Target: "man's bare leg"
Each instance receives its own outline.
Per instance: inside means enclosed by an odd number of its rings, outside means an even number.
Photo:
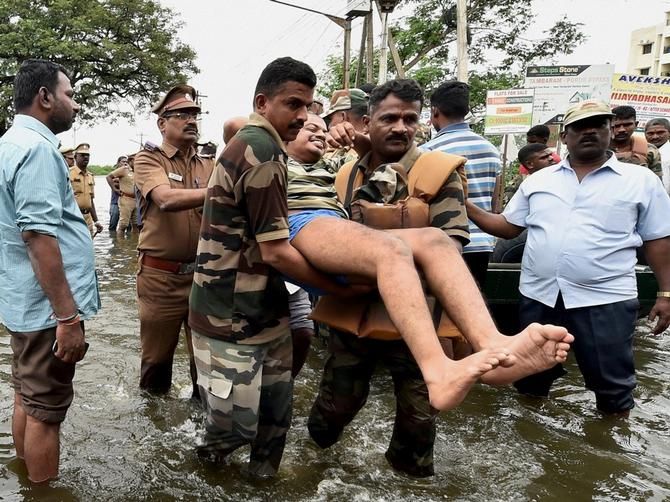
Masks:
[[[350,221],[331,217],[316,218],[304,227],[292,241],[292,245],[315,267],[327,273],[361,275],[375,281],[391,319],[405,341],[418,364],[428,388],[431,403],[435,408],[445,410],[457,406],[464,398],[472,385],[485,373],[491,370],[507,359],[507,351],[489,347],[460,361],[450,361],[441,349],[411,252],[408,246],[390,233],[376,231]]]
[[[26,414],[22,404],[22,400],[20,394],[16,391],[14,399],[14,404],[12,422],[12,434],[17,457],[23,460],[24,456],[24,447],[26,423]]]
[[[46,423],[38,420],[31,416],[27,416],[25,432],[24,447],[25,461],[30,481],[34,483],[43,483],[56,478],[58,474],[59,454],[59,436],[60,424]]]
[[[430,289],[440,302],[456,325],[477,351],[491,347],[507,347],[510,351],[511,357],[498,368],[482,377],[482,382],[494,384],[507,384],[529,375],[549,368],[566,360],[570,344],[574,338],[564,328],[550,325],[533,324],[515,336],[509,337],[502,335],[497,329],[474,280],[456,247],[442,230],[435,228],[389,230],[389,232],[403,240],[412,250],[415,261],[423,271]]]

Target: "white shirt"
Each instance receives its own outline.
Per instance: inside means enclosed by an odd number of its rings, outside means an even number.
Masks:
[[[635,272],[636,250],[644,241],[670,236],[670,200],[659,178],[648,169],[636,165],[621,163],[612,155],[604,165],[584,177],[580,183],[567,158],[557,165],[548,167],[526,178],[502,214],[509,223],[528,228],[528,236],[522,261],[520,291],[523,295],[551,307],[555,306],[560,291],[567,309],[605,304],[636,298],[637,292]]]
[[[658,148],[661,155],[662,173],[663,184],[665,188],[666,192],[670,194],[670,141],[666,141],[662,146]]]

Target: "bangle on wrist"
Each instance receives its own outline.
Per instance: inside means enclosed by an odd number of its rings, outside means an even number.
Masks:
[[[60,318],[54,313],[52,314],[51,318],[55,320],[60,323],[67,322],[79,317],[79,311],[77,310],[71,315]]]
[[[80,323],[82,321],[78,313],[74,318],[68,321],[58,321],[58,324],[62,326],[72,326]]]
[[[670,298],[670,291],[658,291],[656,296],[659,297]]]

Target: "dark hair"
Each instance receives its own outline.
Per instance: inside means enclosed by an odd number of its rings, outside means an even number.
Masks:
[[[527,131],[526,136],[534,136],[547,139],[550,137],[550,131],[549,127],[543,124],[539,124],[532,127]]]
[[[518,159],[520,163],[525,165],[532,156],[545,150],[548,148],[546,144],[538,143],[532,143],[526,145],[519,150],[518,155]]]
[[[368,109],[369,107],[367,102],[363,102],[365,103],[357,103],[350,108],[350,109],[346,111],[351,114],[352,114],[358,118],[361,118],[368,114]]]
[[[262,94],[271,97],[276,94],[282,85],[287,82],[292,81],[303,84],[313,89],[316,85],[317,79],[315,73],[309,65],[289,57],[285,57],[274,60],[265,67],[260,76],[255,91],[255,95]]]
[[[469,110],[470,88],[466,83],[455,80],[451,80],[443,83],[432,93],[430,100],[431,106],[437,107],[441,114],[450,119],[462,119],[468,114]]]
[[[58,83],[58,74],[62,73],[68,76],[67,70],[62,65],[41,59],[28,59],[22,63],[14,79],[14,92],[13,97],[15,110],[20,111],[30,107],[40,88],[44,87],[53,94]]]
[[[364,92],[369,95],[376,86],[376,84],[372,83],[365,83],[361,85],[358,88]]]
[[[611,110],[614,115],[614,119],[627,119],[631,118],[635,120],[636,118],[636,110],[631,106],[626,105],[622,105],[616,107]]]
[[[394,79],[377,86],[370,92],[369,108],[371,114],[373,109],[390,94],[392,94],[403,101],[408,102],[412,102],[419,101],[422,108],[424,99],[423,91],[418,82],[412,79]]]
[[[670,131],[670,121],[664,118],[655,118],[646,122],[645,126],[645,130],[646,130],[650,127],[655,126],[661,126],[665,128],[666,130]]]
[[[129,160],[127,155],[122,155],[118,157],[117,160],[116,164],[118,165],[121,161],[123,159]]]

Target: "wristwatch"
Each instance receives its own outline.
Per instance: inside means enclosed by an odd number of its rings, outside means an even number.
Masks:
[[[657,297],[661,297],[670,298],[670,291],[658,291],[657,293]]]

